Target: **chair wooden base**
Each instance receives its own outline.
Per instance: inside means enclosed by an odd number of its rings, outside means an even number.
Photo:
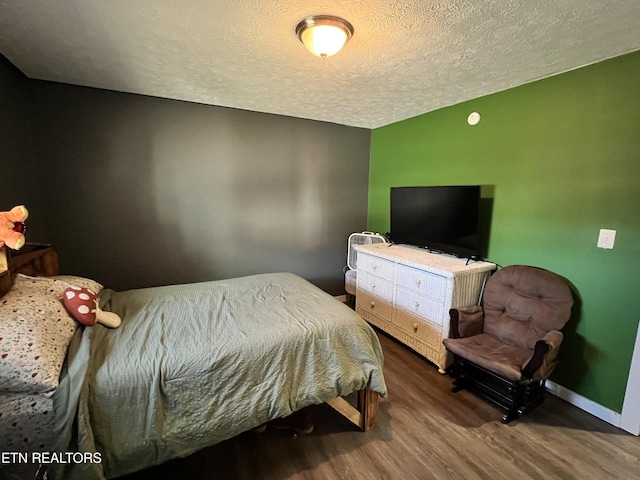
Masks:
[[[543,402],[546,391],[544,380],[539,381],[527,379],[516,381],[506,379],[480,366],[461,357],[455,356],[453,365],[447,371],[454,379],[453,393],[465,389],[477,395],[495,406],[503,412],[502,423],[506,423],[527,413],[535,408]]]

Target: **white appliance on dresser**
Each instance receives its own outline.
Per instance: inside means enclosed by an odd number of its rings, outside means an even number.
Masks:
[[[496,268],[495,264],[482,261],[471,261],[444,254],[432,253],[416,247],[388,244],[376,244],[356,247],[358,251],[358,269],[356,299],[356,311],[366,320],[418,352],[438,367],[440,373],[444,373],[451,360],[442,342],[450,334],[449,319],[449,309],[479,304],[485,282]]]

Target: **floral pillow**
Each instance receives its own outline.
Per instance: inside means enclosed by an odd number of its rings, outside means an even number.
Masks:
[[[97,294],[104,288],[102,284],[99,283],[94,280],[82,277],[70,275],[56,275],[58,276],[47,277],[51,279],[60,281],[67,282],[66,288],[69,286],[74,286],[82,288],[86,288]],[[62,298],[62,293],[60,295]],[[61,290],[64,291],[64,288]]]
[[[21,392],[34,394],[53,390],[58,386],[59,376],[69,343],[78,326],[77,322],[69,314],[61,301],[63,290],[72,285],[83,286],[92,281],[91,287],[100,290],[102,286],[96,282],[78,277],[31,277],[18,274],[10,291],[0,299],[0,394]]]
[[[0,451],[15,451],[46,451],[52,449],[53,413],[53,401],[51,397],[53,392],[40,394],[13,393],[0,396]]]

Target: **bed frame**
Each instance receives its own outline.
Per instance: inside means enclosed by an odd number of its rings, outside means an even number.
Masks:
[[[20,250],[15,252],[9,252],[6,247],[0,248],[0,298],[11,288],[14,276],[18,273],[33,276],[48,276],[59,275],[58,257],[53,245],[28,243]],[[326,403],[363,431],[368,431],[376,425],[377,419],[379,394],[368,389],[358,391],[355,406],[343,397],[338,397]]]
[[[367,431],[371,429],[376,425],[377,419],[379,394],[368,389],[357,391],[357,404],[354,406],[342,397],[338,397],[327,402],[326,403],[363,431]]]
[[[32,243],[26,243],[19,252],[10,250],[5,247],[0,248],[0,297],[6,294],[11,287],[16,274],[20,273],[32,276],[49,276],[58,275],[59,271],[57,254],[53,245]]]

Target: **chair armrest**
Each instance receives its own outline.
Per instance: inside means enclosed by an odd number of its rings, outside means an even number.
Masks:
[[[484,314],[482,306],[473,306],[449,310],[450,317],[451,337],[454,338],[460,338],[473,336],[482,332],[484,323]]]
[[[523,366],[523,377],[530,378],[536,380],[544,380],[549,376],[555,367],[559,349],[563,339],[563,335],[560,331],[552,330],[547,333],[544,337],[536,342],[533,353]]]

